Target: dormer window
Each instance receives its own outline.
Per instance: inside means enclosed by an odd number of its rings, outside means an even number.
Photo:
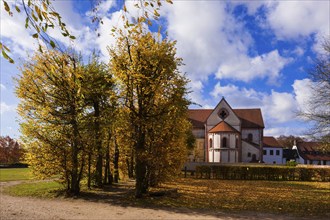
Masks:
[[[228,117],[229,113],[226,109],[223,108],[219,110],[221,111],[218,112],[219,117],[223,120]]]

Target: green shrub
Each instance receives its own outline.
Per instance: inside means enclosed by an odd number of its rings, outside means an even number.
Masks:
[[[299,164],[295,161],[287,161],[286,164],[286,166],[289,166],[292,167],[290,166],[294,167],[298,165]]]

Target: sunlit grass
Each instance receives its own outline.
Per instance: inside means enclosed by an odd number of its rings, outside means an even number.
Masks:
[[[32,179],[33,177],[32,173],[30,168],[8,168],[4,169],[0,169],[0,182],[12,181],[17,180],[25,180]]]
[[[45,182],[38,182],[24,183],[17,185],[5,188],[5,193],[15,196],[16,196],[36,197],[41,198],[52,198],[56,196],[57,196],[58,192],[63,189],[63,185],[57,182],[53,181],[47,181]]]

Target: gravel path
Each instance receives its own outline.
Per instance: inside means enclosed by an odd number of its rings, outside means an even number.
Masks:
[[[192,211],[188,209],[159,209],[149,208],[133,207],[129,206],[125,207],[101,202],[94,202],[78,199],[64,199],[60,198],[52,199],[40,199],[24,197],[15,197],[3,194],[3,188],[12,185],[20,183],[19,181],[5,183],[1,181],[0,220],[11,219],[252,219],[281,219],[285,220],[296,219],[292,217],[265,214],[245,213],[236,214],[220,212]]]

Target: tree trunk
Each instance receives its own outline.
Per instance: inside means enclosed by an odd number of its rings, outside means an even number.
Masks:
[[[78,195],[80,191],[80,186],[79,188],[80,182],[79,184],[78,166],[79,166],[78,159],[78,155],[79,151],[78,147],[79,143],[78,138],[78,134],[79,136],[77,123],[75,120],[72,124],[73,128],[73,142],[71,147],[72,155],[71,159],[72,164],[71,177],[71,186],[69,192],[72,195]]]
[[[137,198],[141,198],[144,193],[146,193],[146,187],[145,183],[146,177],[146,166],[145,162],[144,162],[137,158],[135,167],[136,177],[136,190],[135,197]]]
[[[141,198],[143,194],[147,192],[148,187],[146,183],[147,179],[146,177],[147,171],[147,164],[142,155],[145,149],[145,134],[140,127],[136,129],[140,132],[138,132],[138,140],[135,146],[136,152],[135,150],[136,162],[135,166],[136,182],[136,192],[135,197],[137,198]]]
[[[91,189],[91,153],[89,153],[88,156],[88,184],[87,182],[88,189]]]
[[[112,183],[112,176],[110,168],[110,141],[111,137],[110,139],[110,133],[109,136],[108,143],[105,159],[105,171],[104,180],[104,184],[108,184],[111,185]]]
[[[93,108],[94,106],[94,115],[95,125],[94,123],[95,129],[95,143],[97,152],[96,171],[96,177],[95,175],[96,181],[96,185],[97,187],[101,187],[102,185],[102,178],[103,160],[102,145],[102,141],[100,135],[100,121],[99,123],[100,113],[99,104],[98,100],[95,100],[94,103]]]
[[[115,148],[114,163],[114,182],[117,183],[118,183],[119,179],[119,152],[118,145],[116,139],[115,140]]]

